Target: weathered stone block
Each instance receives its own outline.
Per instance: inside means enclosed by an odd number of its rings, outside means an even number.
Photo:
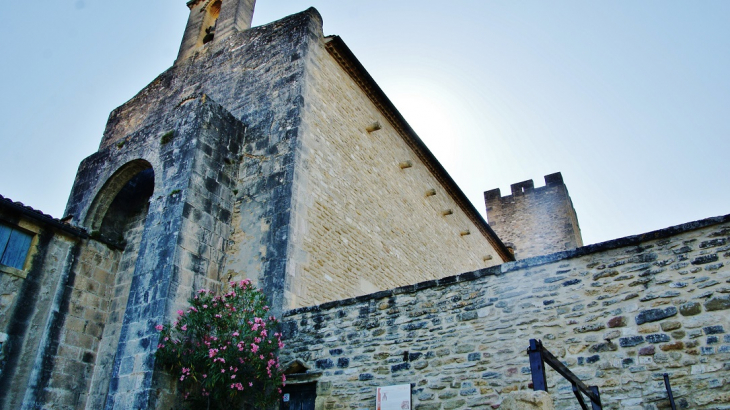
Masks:
[[[681,322],[675,321],[670,321],[666,322],[662,322],[661,325],[661,329],[664,331],[670,331],[675,330],[681,328]]]
[[[316,368],[321,369],[329,369],[333,367],[334,367],[334,362],[330,359],[318,359],[320,360],[316,360],[315,365]]]
[[[613,343],[609,342],[605,342],[603,343],[595,344],[590,347],[589,350],[592,353],[599,353],[611,351],[615,351],[617,350],[617,346]]]
[[[725,331],[722,325],[716,325],[712,326],[704,327],[703,330],[706,335],[722,334],[726,332]]]
[[[680,312],[683,316],[693,316],[698,314],[702,312],[702,309],[700,304],[696,302],[688,302],[688,303],[681,304],[679,308]]]
[[[595,324],[590,324],[578,327],[573,329],[575,333],[583,333],[597,331],[605,329],[605,325],[602,323],[593,323]]]
[[[661,345],[660,348],[663,351],[676,351],[684,349],[685,345],[682,341],[678,341],[670,343],[663,345]]]
[[[670,341],[670,337],[668,335],[664,334],[651,334],[646,336],[646,341],[650,343],[655,343],[653,344],[669,342]]]
[[[616,276],[620,273],[619,272],[615,270],[609,270],[605,271],[599,272],[593,275],[593,281],[603,278]]]
[[[726,295],[724,296],[720,296],[714,297],[705,302],[704,306],[707,311],[713,311],[730,309],[730,295]]]
[[[554,408],[552,397],[547,392],[537,391],[522,390],[509,393],[499,406],[499,410],[553,410]]]
[[[608,328],[624,327],[628,324],[627,323],[626,317],[622,316],[617,316],[612,318],[607,322]]]
[[[717,254],[710,254],[708,255],[702,255],[695,258],[691,261],[691,264],[696,265],[700,265],[715,262],[719,259],[718,258]]]
[[[655,353],[655,346],[647,346],[639,349],[638,354],[641,356],[645,356],[654,355]]]
[[[619,343],[621,347],[632,347],[644,343],[644,337],[642,336],[630,336],[632,337],[619,338]]]
[[[662,309],[651,309],[643,311],[638,314],[635,319],[637,326],[648,322],[652,322],[661,320],[666,318],[671,317],[677,314],[677,307],[672,306]]]

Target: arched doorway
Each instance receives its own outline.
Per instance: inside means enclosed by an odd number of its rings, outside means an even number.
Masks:
[[[99,309],[99,314],[105,317],[104,327],[99,343],[86,408],[90,409],[103,408],[108,390],[126,308],[145,224],[149,210],[150,199],[154,191],[155,183],[155,173],[150,163],[143,160],[135,160],[124,165],[108,179],[93,201],[84,224],[91,232],[91,238],[112,249],[117,260],[116,268],[113,275],[108,276],[102,286],[106,286],[107,303]]]

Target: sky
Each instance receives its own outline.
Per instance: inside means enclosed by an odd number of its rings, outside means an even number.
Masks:
[[[585,244],[600,242],[730,212],[730,1],[619,0],[608,2],[587,1],[391,0],[258,0],[253,25],[261,25],[314,6],[323,17],[325,35],[339,34],[480,212],[485,215],[483,192],[497,187],[507,196],[510,184],[529,179],[543,187],[543,175],[561,171],[579,218]],[[174,63],[188,15],[184,0],[36,0],[29,2],[8,2],[0,11],[0,32],[5,40],[0,43],[0,194],[61,218],[80,161],[97,150],[109,112],[129,99]]]

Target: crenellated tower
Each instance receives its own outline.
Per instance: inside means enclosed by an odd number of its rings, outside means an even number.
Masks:
[[[502,197],[499,188],[484,192],[488,222],[491,227],[512,251],[518,260],[576,248],[583,245],[578,218],[560,172],[544,176],[546,186],[535,188],[532,180],[511,184],[511,195]]]

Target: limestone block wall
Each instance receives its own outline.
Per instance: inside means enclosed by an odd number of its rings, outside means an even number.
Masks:
[[[104,224],[97,228],[94,221],[102,220],[106,223],[108,215],[126,188],[118,192],[111,188],[120,185],[128,186],[136,179],[125,170],[131,169],[138,175],[148,173],[154,180],[149,197],[145,197],[138,214],[130,215],[126,226],[125,241],[114,280],[114,287],[108,299],[109,308],[102,339],[96,353],[94,374],[85,408],[124,408],[130,403],[139,408],[154,407],[159,394],[167,392],[152,386],[154,371],[154,352],[159,333],[153,327],[170,319],[169,315],[182,305],[197,287],[215,287],[219,280],[219,269],[223,262],[225,242],[230,235],[229,227],[234,202],[232,193],[239,167],[238,155],[243,141],[244,125],[206,95],[199,95],[166,112],[164,118],[124,137],[119,143],[104,148],[84,161],[80,168],[67,210],[75,219],[104,234]],[[108,195],[113,199],[108,212],[100,205]],[[69,389],[71,393],[78,394],[82,389]],[[105,212],[107,216],[98,217],[94,214]]]
[[[284,305],[285,274],[290,235],[291,194],[296,150],[300,133],[304,64],[312,41],[321,38],[321,18],[314,8],[267,25],[233,33],[223,40],[210,42],[186,57],[181,57],[169,70],[162,74],[129,101],[112,112],[99,150],[104,150],[121,143],[126,137],[155,124],[165,123],[169,112],[202,95],[207,95],[245,125],[245,138],[237,152],[222,142],[208,144],[215,151],[230,151],[230,160],[239,167],[231,190],[233,209],[230,236],[217,249],[225,254],[224,266],[216,266],[222,277],[236,279],[249,278],[265,289],[276,309]],[[221,12],[223,19],[228,4],[233,2],[226,2]],[[206,179],[198,182],[210,183]]]
[[[71,408],[83,408],[89,397],[100,390],[106,393],[107,388],[100,383],[92,384],[92,377],[99,364],[97,359],[104,340],[113,339],[108,335],[103,339],[104,332],[109,333],[109,316],[113,309],[112,305],[114,288],[121,252],[95,240],[87,240],[82,244],[74,266],[66,299],[62,303],[67,307],[56,331],[49,336],[56,346],[45,355],[44,362],[43,375],[37,384],[35,391],[29,390],[26,394],[24,406],[43,408],[53,405]],[[107,384],[112,365],[105,363],[101,365],[107,373]],[[115,350],[111,350],[111,359]]]
[[[520,261],[355,298],[287,312],[283,320],[286,337],[285,361],[300,359],[309,369],[306,374],[289,375],[290,383],[317,380],[317,408],[372,408],[375,404],[375,387],[411,382],[415,409],[496,408],[511,391],[527,389],[531,379],[526,351],[529,338],[538,338],[588,384],[599,386],[604,404],[610,409],[655,409],[668,407],[661,374],[668,372],[679,408],[704,409],[726,408],[730,399],[730,375],[727,363],[730,358],[730,266],[730,215],[682,225],[655,232]],[[569,385],[553,371],[548,370],[549,386],[557,409],[578,408]]]
[[[325,48],[323,38],[311,51],[307,67],[302,141],[298,157],[293,196],[292,259],[288,271],[290,307],[311,305],[446,276],[501,263],[501,259],[490,243],[426,165],[408,145],[401,134],[355,81]],[[380,128],[368,130],[376,122]]]
[[[504,242],[513,249],[516,259],[523,259],[576,248],[583,245],[578,219],[567,189],[560,173],[545,175],[545,186],[535,188],[532,179],[511,185],[511,195],[502,197],[499,189],[494,189],[484,193],[486,207],[489,224]]]
[[[27,407],[35,405],[47,384],[49,370],[53,367],[49,360],[58,349],[59,329],[69,308],[68,299],[71,290],[69,284],[73,279],[73,268],[83,233],[72,228],[59,228],[63,223],[18,204],[9,204],[0,196],[0,220],[8,226],[26,231],[33,236],[25,266],[21,269],[0,268],[0,409],[21,409],[25,398]]]

